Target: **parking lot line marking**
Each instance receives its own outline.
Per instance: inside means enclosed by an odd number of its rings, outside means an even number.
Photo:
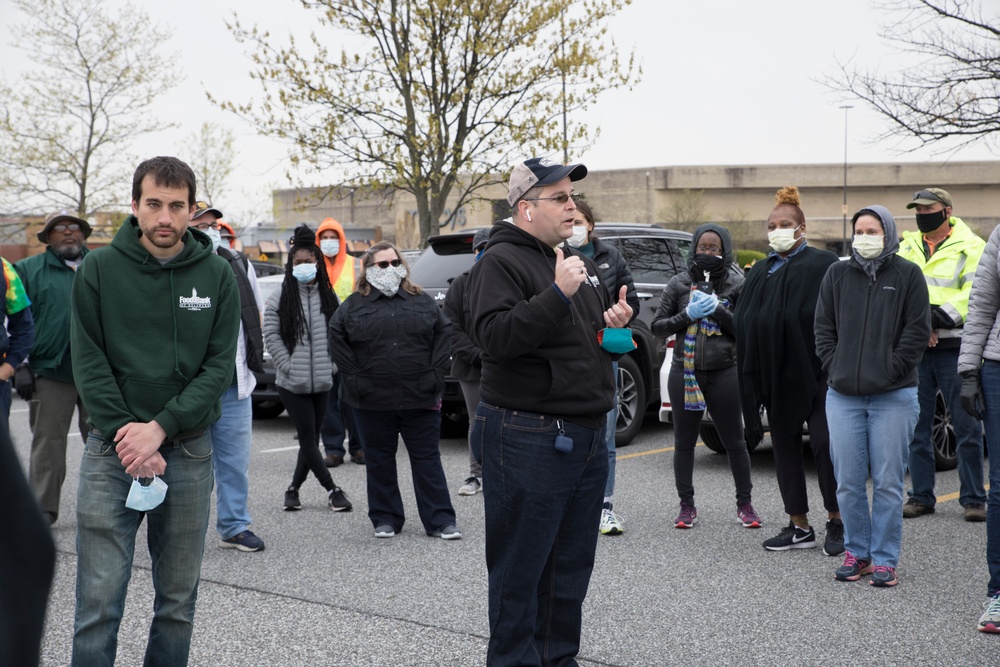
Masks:
[[[655,454],[671,452],[676,449],[673,447],[666,447],[668,448],[663,448],[646,451],[627,454],[616,454],[616,460],[622,460]],[[704,446],[703,441],[698,441],[695,446]]]
[[[297,446],[291,446],[287,447],[277,448],[261,450],[262,453],[282,452],[285,451],[297,450],[300,448]]]
[[[959,498],[960,494],[959,492],[954,492],[956,493],[952,493],[937,497],[937,502],[945,502],[955,500]],[[989,490],[990,486],[988,483],[984,485],[985,490]]]

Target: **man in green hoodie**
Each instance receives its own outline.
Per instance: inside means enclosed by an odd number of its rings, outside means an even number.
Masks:
[[[240,300],[229,264],[213,252],[213,243],[204,233],[187,227],[196,199],[195,173],[177,158],[157,157],[139,164],[132,181],[132,215],[124,222],[109,247],[97,249],[81,264],[73,285],[71,343],[74,376],[92,427],[81,465],[78,498],[78,569],[72,665],[111,665],[115,661],[117,637],[132,564],[136,533],[145,516],[155,593],[154,614],[145,656],[145,664],[187,665],[213,483],[212,448],[209,426],[220,417],[220,398],[233,379],[240,318]]]

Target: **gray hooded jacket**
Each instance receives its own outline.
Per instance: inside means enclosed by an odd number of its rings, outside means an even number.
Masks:
[[[278,306],[283,286],[277,289],[268,297],[265,307],[263,334],[265,345],[273,360],[276,370],[276,385],[295,394],[307,394],[328,391],[332,386],[333,375],[336,371],[328,345],[327,322],[321,310],[321,302],[317,285],[297,284],[307,327],[305,340],[300,340],[290,354],[280,335]]]
[[[994,229],[989,238],[979,262],[970,297],[968,314],[964,328],[961,345],[958,366],[958,372],[979,371],[983,359],[1000,362],[1000,226]]]

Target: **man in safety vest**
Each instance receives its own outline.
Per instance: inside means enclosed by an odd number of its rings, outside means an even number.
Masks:
[[[961,378],[956,370],[973,278],[986,243],[959,218],[952,215],[952,198],[944,189],[928,188],[915,193],[907,208],[915,210],[918,232],[904,232],[899,254],[920,266],[926,280],[930,299],[932,326],[931,339],[918,368],[920,415],[909,450],[909,466],[912,488],[903,509],[903,517],[912,518],[934,512],[935,451],[932,436],[937,390],[941,391],[948,406],[955,432],[960,483],[960,500],[966,521],[986,521],[983,467],[983,439],[981,423],[964,411],[960,403]]]

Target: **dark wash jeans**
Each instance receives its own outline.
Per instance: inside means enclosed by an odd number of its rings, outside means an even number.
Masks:
[[[984,421],[986,440],[989,453],[989,487],[987,507],[987,544],[986,553],[989,575],[987,595],[992,596],[1000,594],[1000,363],[986,359],[982,367],[981,380],[985,403]]]
[[[482,451],[490,634],[487,661],[489,667],[526,666],[574,666],[579,649],[583,605],[594,564],[603,496],[608,473],[608,458],[604,435],[606,422],[594,430],[562,420],[563,432],[574,442],[571,453],[555,451],[554,442],[559,429],[556,419],[535,413],[505,409],[480,402],[476,411],[471,438],[477,450]]]

